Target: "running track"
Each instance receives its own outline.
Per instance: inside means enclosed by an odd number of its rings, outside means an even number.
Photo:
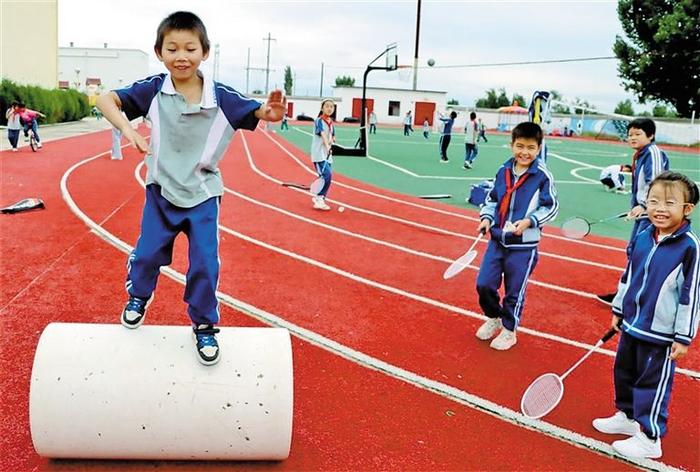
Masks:
[[[304,153],[271,135],[258,131],[237,134],[221,167],[227,187],[220,218],[222,271],[219,289],[226,302],[222,308],[222,325],[257,326],[274,323],[289,327],[295,335],[295,416],[291,457],[282,463],[206,464],[207,469],[246,468],[364,470],[555,469],[624,469],[632,465],[610,455],[609,438],[592,430],[590,419],[612,412],[612,342],[567,378],[565,398],[545,421],[527,422],[517,414],[520,395],[532,379],[546,371],[563,372],[605,331],[611,316],[591,295],[611,288],[625,262],[622,241],[591,237],[586,245],[548,236],[541,245],[541,256],[530,285],[518,346],[505,353],[495,352],[472,336],[481,321],[474,287],[476,268],[446,282],[440,277],[447,263],[465,250],[476,225],[474,213],[379,190],[339,176],[330,196],[347,207],[345,213],[312,211],[308,194],[279,186],[279,181],[309,182],[313,178]],[[115,323],[123,302],[124,248],[137,240],[143,198],[141,161],[133,150],[125,149],[126,161],[110,161],[105,153],[111,142],[107,132],[50,142],[40,154],[2,152],[2,204],[35,195],[45,200],[47,211],[0,217],[2,255],[0,321],[4,333],[1,353],[3,405],[1,470],[97,470],[152,467],[152,462],[128,463],[109,461],[49,461],[34,454],[28,428],[28,385],[34,349],[42,329],[51,321]],[[664,456],[660,462],[644,461],[635,465],[649,468],[676,467],[696,471],[700,462],[699,440],[700,356],[693,348],[675,379],[669,435],[663,440]],[[181,283],[163,275],[147,322],[153,324],[187,324]],[[186,271],[186,242],[178,240],[172,271]],[[197,469],[205,464],[154,463],[167,470]],[[76,214],[80,212],[97,224],[92,232]]]

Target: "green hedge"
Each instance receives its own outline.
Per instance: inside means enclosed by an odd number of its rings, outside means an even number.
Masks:
[[[7,125],[5,112],[13,101],[17,101],[25,103],[27,107],[45,114],[46,118],[40,120],[45,123],[54,123],[79,120],[90,114],[91,107],[89,105],[87,95],[72,89],[67,90],[59,89],[46,89],[38,86],[26,85],[21,85],[3,78],[0,84],[0,124]]]

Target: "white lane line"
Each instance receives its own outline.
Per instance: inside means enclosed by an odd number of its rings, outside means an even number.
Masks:
[[[300,339],[344,358],[361,366],[375,370],[422,389],[432,392],[456,402],[485,413],[497,419],[540,432],[554,438],[622,461],[653,470],[669,470],[671,466],[659,461],[629,458],[620,455],[608,444],[544,421],[530,419],[518,412],[444,383],[435,381],[363,353],[287,321],[281,317],[265,311],[221,292],[217,290],[217,298],[224,304],[269,325],[285,328]],[[126,254],[130,253],[133,248],[100,226],[87,216],[75,203],[67,187],[68,176],[78,167],[97,158],[93,157],[79,162],[70,167],[61,179],[61,192],[64,200],[74,214],[80,219],[97,235],[105,241]],[[174,280],[184,285],[185,275],[165,266],[161,271]],[[135,169],[135,175],[143,187],[144,183],[138,173],[142,163]]]
[[[444,210],[440,208],[428,206],[374,192],[337,181],[333,184],[345,188],[377,198],[432,212],[454,217],[460,219],[478,222],[479,218],[473,217],[452,211]],[[547,233],[543,233],[543,237],[565,241],[570,243],[619,252],[626,252],[626,249],[582,240],[574,240],[561,236]],[[270,134],[263,131],[263,134],[299,165],[303,169],[311,175],[316,175],[316,173]]]

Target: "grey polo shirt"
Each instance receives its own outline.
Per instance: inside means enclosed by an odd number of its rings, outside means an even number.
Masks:
[[[210,79],[200,73],[203,78],[202,102],[198,104],[188,104],[183,96],[176,91],[169,74],[156,75],[135,83],[126,88],[115,91],[120,98],[123,110],[129,119],[145,115],[152,123],[151,152],[144,158],[148,169],[146,183],[160,185],[162,196],[177,207],[191,208],[212,197],[222,195],[224,187],[218,164],[225,152],[237,128],[254,130],[259,120],[253,114],[261,106],[259,102],[246,98],[233,89]]]

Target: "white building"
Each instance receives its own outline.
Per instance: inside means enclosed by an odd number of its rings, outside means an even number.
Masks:
[[[374,111],[380,124],[401,125],[407,112],[411,110],[413,117],[413,124],[420,126],[426,118],[432,127],[438,112],[444,112],[446,108],[447,92],[440,91],[369,87],[366,89],[367,113]],[[362,87],[333,86],[334,96],[338,98],[338,102],[336,116],[338,121],[342,121],[346,117],[361,118]]]
[[[91,95],[102,90],[110,90],[123,87],[147,76],[149,71],[148,54],[143,51],[135,49],[118,49],[108,48],[106,42],[103,48],[93,48],[73,47],[71,42],[71,47],[59,47],[59,54],[58,81],[61,88],[76,88]]]

